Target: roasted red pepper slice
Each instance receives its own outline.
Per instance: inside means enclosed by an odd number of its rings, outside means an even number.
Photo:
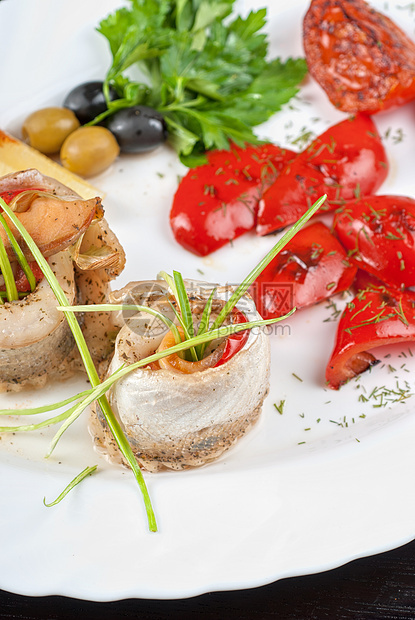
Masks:
[[[358,269],[353,284],[352,289],[356,294],[360,292],[365,290],[370,287],[374,287],[385,286],[385,283],[375,276],[362,269]]]
[[[269,189],[265,193],[259,206],[257,231],[261,236],[294,224],[321,195],[327,194],[328,198],[322,210],[331,210],[342,205],[347,201],[376,192],[386,177],[388,170],[386,154],[376,127],[370,117],[361,113],[352,118],[341,122],[324,132],[284,170]]]
[[[362,112],[373,113],[403,104],[415,98],[415,44],[403,31],[386,16],[376,11],[362,0],[313,0],[304,20],[304,48],[307,62],[310,73],[323,88],[331,101],[337,108],[347,112]]]
[[[255,282],[252,291],[258,311],[264,319],[281,316],[296,306],[297,309],[317,303],[337,293],[348,289],[352,284],[357,269],[350,265],[343,247],[322,222],[316,222],[300,230],[296,235],[264,270]]]
[[[275,179],[277,175],[296,154],[271,144],[266,144],[261,146],[254,146],[243,149],[235,146],[229,151],[212,151],[207,154],[209,163],[189,171],[182,180],[175,195],[170,215],[170,223],[176,240],[186,249],[200,256],[204,256],[216,250],[255,227],[258,202],[263,192]]]
[[[377,362],[376,358],[368,350],[383,345],[415,340],[415,293],[411,291],[399,292],[393,292],[383,287],[373,287],[359,293],[348,305],[342,315],[338,327],[335,346],[326,370],[326,378],[328,386],[332,389],[336,389]]]
[[[249,335],[249,330],[244,330],[231,335],[227,338],[224,351],[222,356],[218,362],[216,363],[215,367],[221,366],[232,358],[236,353],[242,349],[248,339]],[[232,323],[244,323],[248,321],[244,314],[235,308],[232,313]]]
[[[31,291],[29,283],[23,270],[20,265],[17,268],[15,275],[15,280],[18,293],[19,292],[27,292]],[[44,275],[38,264],[34,260],[33,262],[29,262],[29,266],[36,280],[36,283],[39,283],[44,277]]]
[[[343,211],[336,214],[334,222],[336,234],[354,262],[368,272],[391,286],[405,288],[415,285],[415,199],[401,196],[371,196],[360,200],[352,202],[345,207]]]
[[[31,288],[24,272],[19,264],[14,275],[16,286],[18,292],[30,292]],[[36,281],[36,284],[43,280],[44,275],[40,268],[36,262],[29,262],[29,266],[31,269]],[[5,286],[4,285],[0,287],[0,291],[6,291]]]

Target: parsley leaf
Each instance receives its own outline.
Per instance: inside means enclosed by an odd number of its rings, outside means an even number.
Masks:
[[[264,122],[294,96],[307,71],[304,59],[267,60],[268,44],[267,36],[261,31],[266,22],[266,8],[251,12],[244,18],[231,16],[235,0],[130,0],[130,8],[121,8],[101,21],[98,30],[108,40],[113,59],[104,83],[108,110],[94,120],[95,124],[120,109],[140,104],[152,107],[163,114],[169,131],[169,142],[176,150],[184,163],[194,165],[202,161],[206,149],[228,149],[231,141],[239,145],[260,142],[251,128]],[[121,97],[114,101],[110,101],[109,90],[111,85]],[[128,70],[135,66],[135,78]]]

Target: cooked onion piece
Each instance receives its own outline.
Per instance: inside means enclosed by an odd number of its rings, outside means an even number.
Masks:
[[[164,468],[179,470],[202,465],[217,458],[247,432],[259,417],[263,401],[268,391],[269,379],[270,352],[268,339],[262,330],[252,330],[243,348],[224,364],[189,373],[175,367],[143,368],[131,372],[113,386],[108,394],[110,402],[124,429],[138,462],[148,471],[157,471]],[[108,375],[126,364],[132,363],[153,353],[158,349],[166,333],[166,327],[140,312],[126,320],[117,337],[114,355],[108,371]],[[95,410],[91,419],[90,430],[95,439],[95,445],[112,460],[121,462],[121,458],[114,444],[99,410]],[[163,305],[168,312],[168,305],[160,294],[139,293],[140,284],[133,283],[112,297],[114,302],[131,303],[132,296],[137,304],[145,304],[160,309]],[[197,292],[193,282],[191,302],[196,311],[204,305],[212,289],[198,287]],[[244,296],[237,305],[249,321],[260,318],[250,297]],[[229,289],[222,287],[216,292],[219,300],[213,309],[212,318],[219,312],[224,300],[229,298]],[[154,284],[167,296],[167,289],[161,281]]]
[[[87,230],[93,219],[101,210],[101,202],[99,198],[91,199],[85,201],[79,199],[69,200],[56,197],[50,193],[36,190],[20,193],[10,204],[21,223],[26,229],[44,256],[50,256],[70,246]],[[4,229],[0,226],[0,234],[11,261],[15,258],[9,239]],[[17,241],[22,244],[19,234],[14,225],[8,222],[10,228]]]

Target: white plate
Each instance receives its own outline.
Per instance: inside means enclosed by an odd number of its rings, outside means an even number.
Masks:
[[[415,537],[415,495],[413,491],[415,420],[412,412],[415,362],[406,345],[380,354],[390,354],[384,365],[335,393],[324,388],[324,369],[332,347],[336,325],[324,304],[291,317],[283,333],[281,325],[272,337],[272,387],[259,424],[237,447],[216,463],[194,471],[145,475],[160,527],[158,533],[148,533],[141,497],[130,472],[109,466],[92,451],[84,419],[75,425],[63,439],[52,459],[43,458],[52,431],[23,436],[3,436],[0,442],[0,479],[2,550],[0,557],[0,588],[28,595],[58,594],[94,600],[112,600],[126,597],[179,598],[214,590],[238,589],[261,585],[280,578],[325,570],[358,557],[393,548]],[[0,127],[17,133],[23,116],[40,106],[60,103],[68,90],[85,79],[102,78],[109,61],[106,44],[93,28],[100,18],[120,4],[120,0],[4,0],[0,6],[0,20],[8,41],[2,38],[1,86]],[[191,255],[175,243],[169,230],[168,213],[181,165],[166,147],[149,155],[121,157],[111,169],[93,181],[107,193],[105,204],[109,221],[127,250],[128,264],[117,285],[133,279],[152,278],[161,269],[180,269],[185,276],[224,282],[239,282],[275,240],[248,235],[204,260]],[[318,86],[309,81],[298,100],[260,129],[262,134],[288,146],[306,128],[317,133],[345,117],[330,105]],[[385,142],[392,170],[381,192],[413,195],[414,105],[375,118],[381,132],[390,134]],[[301,18],[307,6],[304,0],[287,3],[268,1],[272,55],[301,55]],[[46,388],[41,394],[1,395],[1,407],[51,402],[86,385],[82,378]],[[99,473],[85,481],[55,508],[44,508],[42,498],[53,499],[85,465],[99,463]],[[380,408],[372,396],[365,404],[360,397],[378,386],[377,395],[398,384],[409,397],[396,405],[386,396]],[[413,16],[408,8],[394,11],[391,15],[413,35]],[[239,5],[242,11],[265,4],[254,0]],[[282,416],[273,406],[286,400]]]

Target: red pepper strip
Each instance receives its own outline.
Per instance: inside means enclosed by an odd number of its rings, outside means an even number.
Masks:
[[[367,272],[362,269],[358,269],[353,284],[352,289],[356,294],[360,292],[365,290],[370,287],[374,287],[385,286],[385,283],[378,278]]]
[[[227,338],[223,354],[219,361],[215,364],[214,368],[222,365],[228,361],[239,351],[243,348],[247,341],[249,336],[249,330],[244,330],[231,335]],[[233,319],[233,323],[242,323],[247,322],[247,318],[238,310],[234,308],[232,315]]]
[[[347,201],[376,192],[386,177],[388,170],[386,154],[376,127],[370,117],[359,113],[354,117],[339,123],[323,133],[292,161],[265,193],[259,206],[257,231],[258,235],[265,235],[295,223],[315,200],[325,193],[328,197],[321,210],[332,210],[341,206]]]
[[[215,169],[215,175],[222,176],[223,171],[229,171],[230,174],[236,173],[241,174],[249,181],[261,182],[261,186],[264,191],[273,183],[281,170],[298,155],[295,152],[287,149],[284,149],[272,143],[267,143],[259,146],[248,146],[244,148],[232,145],[230,151],[220,150],[216,150],[208,151],[207,156],[208,161]],[[232,190],[232,184],[230,184],[230,196],[236,195]]]
[[[347,250],[354,263],[391,286],[405,288],[415,285],[415,199],[399,196],[371,196],[366,198],[352,202],[341,212],[336,215],[334,223],[336,233],[340,241]]]
[[[255,227],[258,202],[264,190],[272,184],[278,174],[295,155],[292,151],[288,151],[271,144],[266,144],[261,146],[253,146],[243,149],[234,145],[230,151],[212,151],[207,154],[209,163],[191,170],[187,174],[182,180],[175,195],[170,215],[170,224],[176,240],[186,249],[198,255],[203,256],[210,254],[234,239]]]
[[[296,235],[264,270],[254,283],[251,293],[254,298],[258,311],[264,319],[281,316],[290,311],[293,307],[300,308],[317,303],[339,292],[346,290],[352,285],[356,272],[356,268],[350,265],[343,247],[322,222],[316,222],[300,230]]]
[[[400,292],[388,290],[384,287],[374,287],[361,292],[348,304],[339,321],[335,346],[326,370],[326,378],[328,386],[332,389],[336,389],[374,364],[379,361],[368,351],[373,348],[383,345],[415,340],[415,293],[411,291]]]
[[[14,275],[16,286],[18,292],[30,292],[31,288],[26,276],[23,270],[19,264]],[[31,269],[36,281],[36,284],[43,280],[44,275],[37,263],[34,260],[33,262],[29,262],[29,266]],[[6,289],[4,285],[0,287],[0,291],[5,291]]]
[[[304,20],[304,46],[308,67],[311,74],[320,84],[336,108],[349,112],[363,111],[373,113],[406,103],[415,98],[415,44],[403,31],[386,16],[374,10],[372,6],[362,0],[313,0]]]
[[[15,275],[15,279],[16,285],[18,292],[27,292],[31,291],[29,283],[23,270],[20,265],[17,268]],[[29,266],[36,280],[36,284],[40,282],[44,277],[44,275],[38,264],[34,261],[29,262]]]

